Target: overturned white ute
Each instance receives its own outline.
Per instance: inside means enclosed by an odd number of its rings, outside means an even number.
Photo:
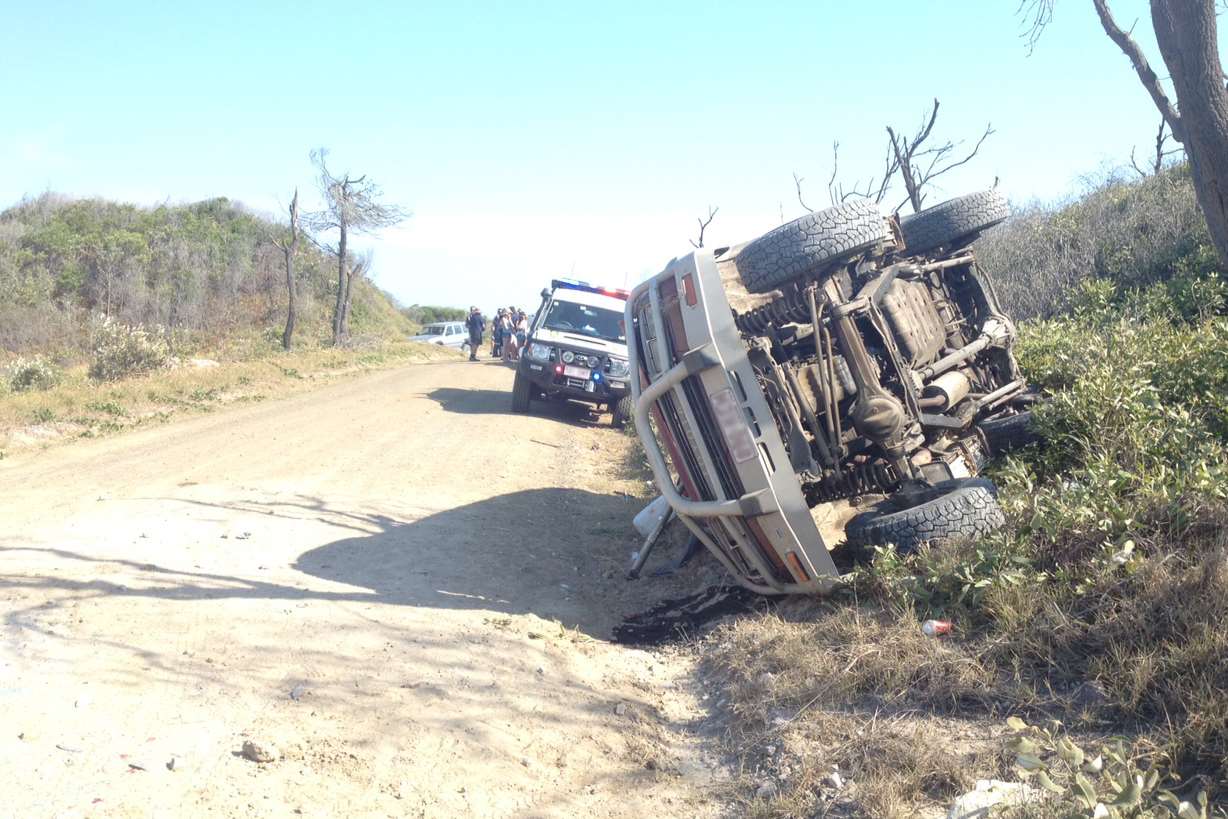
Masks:
[[[1031,442],[1029,393],[1011,351],[1016,332],[974,256],[972,242],[1007,215],[1007,203],[996,191],[961,197],[905,218],[885,217],[871,203],[850,203],[812,213],[739,247],[695,250],[631,292],[626,308],[635,420],[659,488],[675,512],[743,586],[762,593],[824,593],[836,585],[838,557],[877,544],[908,550],[926,542],[981,536],[1003,523],[993,484],[977,475],[991,454]]]

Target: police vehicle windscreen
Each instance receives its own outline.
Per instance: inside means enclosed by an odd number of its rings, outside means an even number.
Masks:
[[[621,344],[626,342],[623,318],[623,313],[614,310],[571,302],[552,301],[543,323],[544,327],[553,330],[587,336]]]

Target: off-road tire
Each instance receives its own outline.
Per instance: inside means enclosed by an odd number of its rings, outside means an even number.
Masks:
[[[1009,205],[1005,197],[995,190],[988,190],[955,198],[914,214],[902,217],[900,222],[905,244],[905,252],[912,255],[924,254],[941,247],[952,249],[966,245],[977,239],[983,231],[1004,221],[1009,216]]]
[[[634,409],[632,398],[630,395],[624,395],[611,407],[612,417],[611,422],[613,427],[621,430],[632,417]]]
[[[514,375],[511,404],[513,412],[522,413],[526,413],[530,411],[530,407],[532,391],[532,383],[518,372]]]
[[[978,425],[992,454],[998,455],[1022,448],[1042,440],[1032,424],[1032,414],[1029,410],[1016,414],[982,421]]]
[[[1001,527],[1006,522],[996,499],[996,489],[990,481],[983,479],[964,479],[945,482],[935,487],[942,492],[932,499],[902,510],[895,509],[889,499],[877,508],[858,515],[849,522],[845,530],[847,546],[859,547],[893,545],[900,553],[910,553],[925,543],[938,544],[954,540],[981,537]]]
[[[738,254],[736,264],[744,285],[752,293],[768,292],[786,283],[872,249],[891,238],[887,222],[873,202],[857,201],[813,212],[769,232],[747,244]]]

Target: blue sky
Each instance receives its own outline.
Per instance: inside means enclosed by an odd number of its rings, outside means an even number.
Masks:
[[[887,123],[913,129],[935,96],[942,101],[937,135],[973,139],[990,122],[996,130],[973,162],[945,178],[933,201],[986,187],[995,179],[1014,201],[1060,198],[1079,186],[1081,176],[1127,161],[1132,145],[1147,151],[1159,118],[1123,56],[1101,31],[1090,2],[1064,0],[1034,54],[1028,57],[1014,0],[930,2],[584,3],[560,2],[141,3],[115,1],[10,4],[0,36],[0,157],[0,207],[45,190],[150,203],[228,196],[263,212],[280,212],[294,187],[312,188],[309,149],[327,145],[334,168],[369,174],[415,215],[401,227],[364,242],[375,250],[375,280],[405,303],[528,303],[551,275],[571,275],[616,286],[637,281],[688,250],[698,214],[721,208],[708,233],[709,245],[742,242],[800,214],[791,174],[804,176],[811,206],[824,203],[832,140],[840,140],[841,178],[850,182],[880,171]],[[1160,71],[1145,1],[1113,0],[1118,21],[1135,32]]]

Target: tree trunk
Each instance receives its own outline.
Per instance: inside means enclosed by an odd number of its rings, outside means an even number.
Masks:
[[[352,281],[355,274],[352,266],[347,275],[345,297],[342,316],[342,329],[344,337],[348,340],[350,333],[350,319],[352,292]]]
[[[282,345],[284,350],[289,351],[292,347],[292,337],[295,329],[296,319],[296,287],[293,270],[293,254],[290,248],[283,251],[285,256],[286,278],[288,297],[287,319],[282,337]]]
[[[333,342],[335,346],[341,346],[346,340],[344,322],[347,299],[348,282],[347,267],[347,226],[343,219],[339,227],[340,235],[338,249],[338,280],[337,295],[333,317]]]
[[[292,337],[295,329],[297,312],[296,299],[296,284],[294,276],[293,259],[298,237],[298,210],[297,206],[298,194],[296,190],[289,209],[290,219],[290,240],[281,248],[285,257],[286,279],[288,297],[287,316],[286,323],[282,338],[282,346],[288,352],[292,346]]]
[[[1162,57],[1169,71],[1178,102],[1179,122],[1169,124],[1176,139],[1182,143],[1188,156],[1194,188],[1209,229],[1211,239],[1222,261],[1228,265],[1228,92],[1225,88],[1223,70],[1217,48],[1215,0],[1151,0],[1153,25]]]

